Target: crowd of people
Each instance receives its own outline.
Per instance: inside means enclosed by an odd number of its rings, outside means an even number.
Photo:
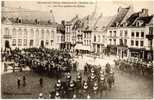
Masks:
[[[13,64],[12,67],[15,68],[15,63],[16,65],[17,63],[17,67],[22,69],[23,68],[27,66],[33,71],[41,74],[43,73],[47,73],[49,75],[57,74],[59,75],[64,72],[69,72],[73,69],[74,70],[76,70],[76,62],[73,62],[71,57],[68,51],[64,50],[59,50],[43,48],[27,48],[29,49],[25,49],[19,50],[20,49],[11,50],[10,53],[3,53],[2,56],[2,61],[12,61],[14,62],[14,66]],[[7,66],[5,66],[5,71],[7,68]]]
[[[100,66],[92,65],[87,63],[84,67],[84,72],[77,72],[76,76],[76,80],[72,78],[71,71],[74,71],[76,74],[77,68],[77,62],[74,62],[70,54],[67,50],[61,50],[42,48],[28,48],[26,49],[18,50],[20,49],[10,50],[10,52],[3,52],[2,55],[2,61],[4,62],[4,70],[7,71],[7,66],[6,62],[10,61],[15,63],[9,65],[12,66],[15,70],[15,67],[20,68],[20,72],[24,68],[28,66],[32,71],[41,74],[46,74],[49,76],[55,76],[57,77],[57,81],[54,87],[53,88],[54,90],[49,92],[49,97],[44,96],[43,93],[39,93],[39,98],[60,99],[62,98],[67,99],[65,98],[74,99],[99,99],[107,95],[107,92],[112,89],[113,84],[114,85],[115,81],[114,70],[112,69],[110,64],[108,62],[104,67]],[[129,59],[117,59],[119,60],[115,60],[115,65],[118,70],[122,70],[123,71],[133,73],[131,72],[138,73],[144,75],[147,73],[152,75],[153,71],[152,62],[148,62],[148,63],[141,60]],[[25,88],[26,84],[26,75],[25,77],[24,75],[22,80],[19,76],[17,79],[17,85],[19,89],[21,86],[21,80],[22,82],[23,80],[23,85]],[[43,87],[43,78],[39,78],[40,87]],[[64,77],[65,74],[65,79]]]
[[[115,60],[115,64],[117,68],[118,69],[125,72],[127,72],[143,75],[151,75],[149,76],[153,75],[153,68],[152,61],[150,61],[146,62],[141,59],[130,58],[128,59],[121,59]]]

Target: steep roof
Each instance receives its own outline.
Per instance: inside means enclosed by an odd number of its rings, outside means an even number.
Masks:
[[[114,16],[102,16],[98,22],[97,21],[96,27],[100,28],[104,28],[105,27],[109,24],[113,17]]]
[[[130,8],[131,7],[123,8],[119,7],[118,10],[117,16],[116,14],[111,21],[108,26],[111,27],[115,27],[118,22],[118,26],[122,21],[123,19],[126,15]]]
[[[131,24],[139,17],[139,13],[137,12],[138,13],[134,13],[125,21],[127,22],[127,26],[133,25]]]
[[[136,22],[141,21],[144,23],[140,26],[146,26],[144,25],[149,24],[153,17],[154,16],[146,16],[144,17],[138,17],[134,22],[132,25],[132,26],[136,26]]]

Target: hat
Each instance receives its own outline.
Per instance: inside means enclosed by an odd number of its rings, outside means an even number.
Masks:
[[[56,81],[59,83],[61,83],[61,80]]]
[[[106,78],[102,77],[99,79],[103,80]]]
[[[73,98],[76,98],[76,94],[73,94]]]
[[[94,86],[97,86],[99,84],[95,83],[94,82]]]
[[[87,85],[87,82],[85,82],[84,85]]]
[[[56,92],[56,96],[60,96],[59,92]]]

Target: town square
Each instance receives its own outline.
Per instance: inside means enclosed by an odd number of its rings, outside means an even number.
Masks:
[[[106,1],[100,1],[94,0],[94,2],[72,2],[65,1],[61,2],[52,1],[46,2],[36,2],[32,1],[28,2],[24,1],[2,1],[1,4],[1,98],[4,99],[153,99],[153,50],[154,46],[153,19],[153,10],[152,1],[141,1],[128,0],[128,2]],[[105,10],[109,9],[109,11]]]

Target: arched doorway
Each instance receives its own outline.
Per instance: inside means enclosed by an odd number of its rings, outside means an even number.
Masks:
[[[10,44],[8,40],[6,40],[5,43],[5,47],[4,51],[8,53],[11,51]]]
[[[44,42],[45,41],[41,40],[41,44],[40,47],[44,48]]]
[[[8,40],[6,40],[5,43],[5,48],[10,48],[10,45]]]

